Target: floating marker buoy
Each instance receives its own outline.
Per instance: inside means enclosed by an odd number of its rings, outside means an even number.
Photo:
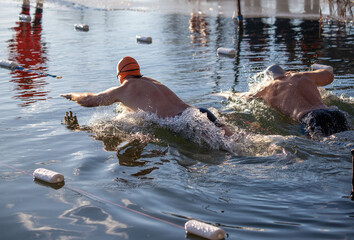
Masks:
[[[333,73],[333,67],[327,65],[319,64],[313,64],[312,66],[312,70],[324,69],[332,73]]]
[[[0,60],[0,67],[5,68],[12,70],[18,70],[33,73],[39,74],[40,75],[53,77],[59,79],[63,78],[61,77],[63,76],[59,76],[46,73],[38,71],[32,70],[19,66],[16,62],[4,60]]]
[[[225,48],[221,47],[217,49],[217,54],[219,55],[223,55],[231,57],[234,57],[235,55],[235,50],[231,48]]]
[[[41,180],[48,183],[56,183],[63,182],[64,180],[64,176],[61,174],[57,172],[53,171],[43,168],[37,168],[33,173],[34,178]]]
[[[19,14],[19,20],[22,22],[30,22],[31,20],[31,16],[27,14]]]
[[[80,31],[89,31],[89,26],[85,24],[75,24],[75,30]]]
[[[14,70],[18,67],[20,66],[16,63],[16,62],[4,60],[0,60],[0,67],[9,69]]]
[[[186,232],[212,240],[220,240],[225,238],[225,231],[222,229],[205,223],[194,220],[190,220],[185,223],[185,228]]]
[[[33,182],[41,186],[49,187],[53,189],[57,190],[63,187],[64,187],[65,183],[64,181],[57,183],[51,183],[45,182],[36,178],[34,178]]]
[[[137,35],[136,38],[138,43],[139,42],[148,43],[152,43],[152,38],[150,37],[141,36]]]

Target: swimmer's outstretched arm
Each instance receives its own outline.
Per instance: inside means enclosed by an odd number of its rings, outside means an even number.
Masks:
[[[120,102],[116,95],[119,95],[118,91],[119,87],[115,87],[100,93],[71,93],[61,94],[61,96],[67,99],[74,101],[80,105],[86,107],[90,107],[105,106],[110,105],[116,102]]]

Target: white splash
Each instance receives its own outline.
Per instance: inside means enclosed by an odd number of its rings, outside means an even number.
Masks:
[[[207,118],[206,114],[201,113],[198,109],[190,108],[178,116],[171,118],[158,118],[157,115],[141,111],[136,112],[122,111],[118,108],[118,112],[114,114],[104,113],[98,113],[94,114],[90,121],[90,127],[93,133],[97,136],[115,136],[118,138],[122,138],[122,142],[127,141],[139,140],[140,142],[159,141],[153,134],[155,128],[164,128],[190,141],[202,146],[217,150],[224,150],[237,155],[269,155],[267,148],[274,141],[272,137],[252,134],[248,133],[244,130],[237,127],[228,125],[234,133],[231,137],[225,136],[224,131],[217,127]],[[222,123],[224,120],[218,113],[216,109],[209,109]]]

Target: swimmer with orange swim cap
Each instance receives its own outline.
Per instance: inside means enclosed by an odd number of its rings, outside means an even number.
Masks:
[[[174,117],[180,114],[188,108],[194,107],[183,102],[176,94],[163,84],[151,78],[141,76],[139,64],[134,58],[127,56],[122,58],[117,65],[117,77],[121,85],[121,86],[111,88],[105,91],[98,93],[74,93],[62,94],[61,96],[70,100],[74,101],[80,105],[87,107],[106,106],[118,102],[122,104],[127,110],[134,111],[142,110],[150,113],[154,113],[161,118]],[[219,123],[215,116],[211,112],[206,109],[199,109],[202,113],[206,113],[209,120],[215,123],[215,125],[225,131],[225,135],[229,136],[233,134],[227,127]]]
[[[118,77],[121,84],[122,84],[126,76],[135,76],[139,78],[143,77],[142,76],[140,73],[140,69],[139,65],[135,59],[127,56],[128,57],[124,57],[117,65],[117,79]]]

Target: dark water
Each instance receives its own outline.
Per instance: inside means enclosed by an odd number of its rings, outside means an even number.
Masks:
[[[195,219],[218,225],[226,231],[228,239],[354,239],[354,202],[348,198],[351,191],[351,150],[354,146],[353,130],[315,141],[301,137],[298,124],[259,102],[245,102],[234,96],[235,91],[247,91],[256,80],[253,76],[271,64],[277,62],[287,69],[297,71],[309,70],[312,63],[328,64],[334,68],[335,82],[320,90],[325,102],[347,112],[349,121],[353,124],[354,110],[354,74],[353,69],[354,29],[349,24],[321,23],[316,20],[277,18],[245,18],[243,30],[238,29],[230,16],[174,13],[159,11],[105,10],[73,4],[68,1],[45,1],[42,24],[19,23],[18,18],[22,2],[6,0],[0,2],[0,39],[1,59],[16,60],[21,66],[62,76],[58,79],[25,72],[0,69],[1,86],[0,147],[1,151],[0,172],[1,211],[0,218],[1,239],[199,239],[184,233],[183,225],[189,219]],[[143,113],[124,113],[119,106],[83,108],[58,96],[67,92],[99,92],[116,85],[115,70],[118,59],[127,55],[135,57],[141,65],[142,74],[157,79],[176,92],[179,97],[189,104],[210,109],[238,133],[231,139],[224,139],[213,125],[192,111],[177,119],[162,120]],[[38,166],[64,173],[66,185],[58,190],[33,181],[31,174]],[[231,47],[236,49],[235,58],[217,57],[216,52],[218,47]],[[136,35],[152,36],[153,44],[137,44]],[[73,29],[76,22],[89,24],[90,32],[78,32]],[[71,110],[80,125],[64,122],[64,115]],[[32,2],[31,9],[32,20],[35,6]]]

